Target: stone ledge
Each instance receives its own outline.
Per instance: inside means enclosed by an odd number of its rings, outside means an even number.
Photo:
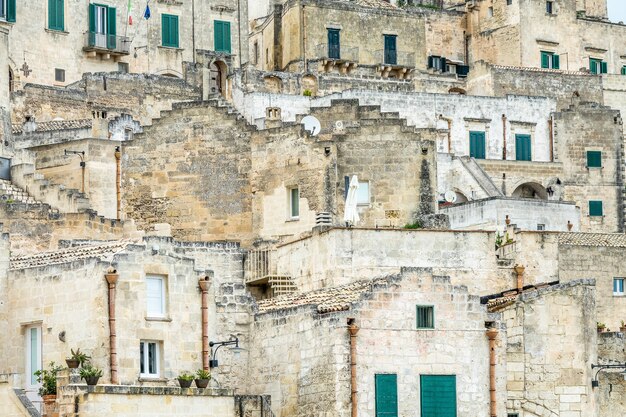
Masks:
[[[154,386],[104,385],[88,386],[85,384],[71,384],[62,388],[66,392],[71,392],[93,394],[122,395],[159,395],[182,396],[234,396],[234,391],[227,389],[219,389],[211,388],[203,389],[193,388],[183,389],[179,387],[171,386]]]

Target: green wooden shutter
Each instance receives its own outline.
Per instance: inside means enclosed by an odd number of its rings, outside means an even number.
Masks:
[[[171,27],[171,38],[173,46],[177,48],[179,47],[179,17],[177,16],[172,16],[171,19],[172,24]]]
[[[216,20],[214,23],[214,47],[216,52],[222,52],[231,53],[231,41],[230,26],[230,22]]]
[[[116,49],[116,8],[112,7],[107,7],[107,49]]]
[[[376,409],[376,417],[398,417],[397,385],[397,375],[393,374],[375,374],[375,387]]]
[[[456,382],[456,375],[420,375],[421,417],[457,417]]]
[[[607,62],[603,61],[601,61],[600,64],[600,70],[602,74],[606,74],[608,71],[608,67]]]
[[[553,54],[552,57],[552,68],[555,69],[560,69],[560,59],[559,55],[555,54]]]
[[[602,156],[601,158],[602,152],[600,151],[587,151],[587,167],[590,168],[601,168],[602,166]]]
[[[178,16],[173,15],[163,14],[162,17],[162,45],[170,47],[179,47],[179,37],[178,20]]]
[[[546,52],[541,52],[541,68],[542,68],[546,69],[550,67],[550,57],[548,53]]]
[[[621,75],[626,75],[626,66],[623,66],[621,69]]]
[[[96,15],[96,8],[94,4],[90,3],[89,6],[89,29],[90,33],[95,33],[96,27],[96,18],[95,13]]]
[[[603,205],[602,201],[589,201],[589,215],[592,216],[603,216]]]
[[[7,7],[6,14],[6,20],[9,22],[15,22],[16,20],[16,0],[7,0],[6,7]]]
[[[485,151],[485,132],[481,132],[472,131],[470,134],[470,156],[479,159],[485,159],[486,152]]]
[[[516,160],[521,161],[532,161],[531,143],[531,139],[530,135],[516,135]]]
[[[56,20],[57,14],[56,9],[57,1],[55,0],[48,0],[48,29],[56,29]]]
[[[593,74],[598,74],[598,61],[594,59],[590,58],[590,72]]]

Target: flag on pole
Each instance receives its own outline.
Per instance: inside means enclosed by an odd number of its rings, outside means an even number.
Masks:
[[[131,4],[132,0],[128,0],[128,24],[131,25],[132,25],[132,19],[131,10],[132,6]]]
[[[151,17],[151,12],[149,6],[149,0],[148,1],[146,4],[146,7],[143,18],[147,20]]]

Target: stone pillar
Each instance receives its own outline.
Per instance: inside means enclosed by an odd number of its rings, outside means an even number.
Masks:
[[[110,362],[111,384],[118,384],[117,356],[116,341],[116,307],[115,303],[116,287],[119,277],[119,275],[116,270],[112,269],[105,274],[105,276],[108,286],[109,316],[109,321],[110,333],[109,337],[110,345]]]
[[[11,143],[10,108],[9,70],[9,57],[8,44],[9,26],[7,23],[0,21],[0,151],[0,156],[8,156],[5,144]]]
[[[202,362],[203,370],[209,371],[209,351],[208,320],[208,301],[209,277],[205,276],[199,280],[199,285],[201,292],[202,331]]]

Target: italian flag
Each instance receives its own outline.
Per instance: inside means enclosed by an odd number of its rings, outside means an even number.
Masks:
[[[132,25],[132,19],[131,10],[132,4],[131,6],[132,0],[129,0],[128,3],[128,24],[131,25]]]

